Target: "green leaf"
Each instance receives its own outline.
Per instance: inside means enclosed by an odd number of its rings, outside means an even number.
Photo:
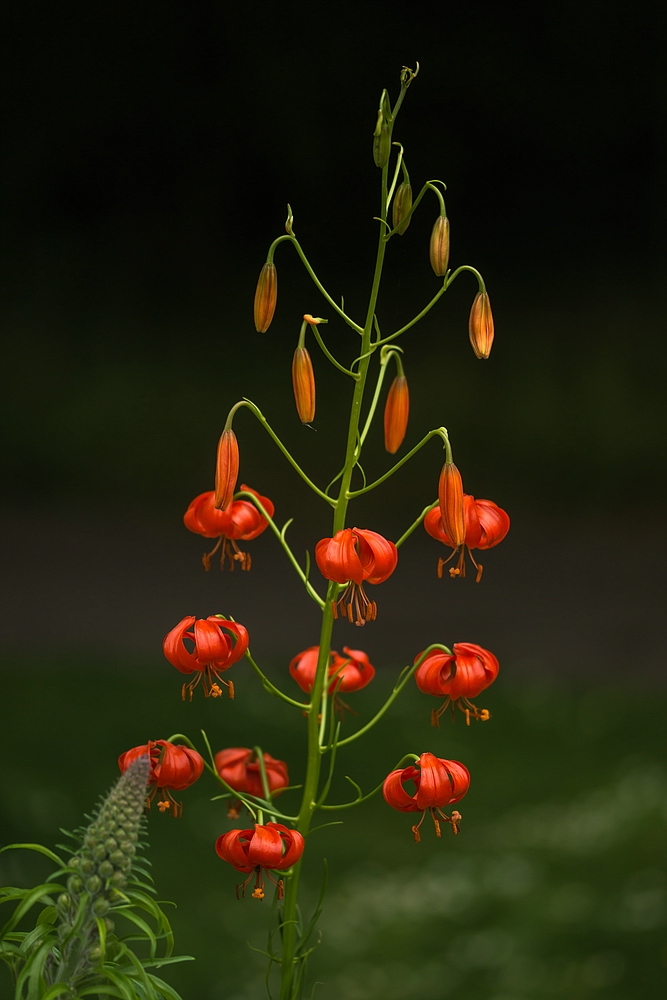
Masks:
[[[0,849],[0,854],[7,850],[18,849],[22,849],[31,850],[42,854],[54,861],[61,867],[66,867],[65,862],[54,853],[47,848],[39,844],[25,843],[9,844]]]
[[[64,891],[64,886],[56,887],[52,884],[41,884],[26,892],[21,902],[16,908],[13,915],[0,931],[0,940],[17,925],[23,916],[38,902],[44,898],[48,898],[50,903],[54,888],[59,888],[61,892]]]

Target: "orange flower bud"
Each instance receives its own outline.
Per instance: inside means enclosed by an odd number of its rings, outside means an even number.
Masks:
[[[444,276],[447,270],[449,258],[450,238],[450,232],[449,221],[447,217],[441,214],[437,218],[432,230],[429,249],[430,262],[435,274],[440,277]]]
[[[488,294],[479,290],[472,304],[469,320],[469,336],[476,358],[487,359],[490,353],[494,337],[494,323]]]
[[[254,319],[256,330],[261,333],[266,332],[271,324],[275,312],[277,297],[277,273],[275,265],[271,262],[266,262],[261,270],[257,285],[254,302]]]
[[[439,506],[444,530],[454,548],[458,548],[465,543],[465,524],[462,480],[460,472],[452,462],[445,462],[439,479],[438,492]]]
[[[239,464],[239,450],[236,436],[231,428],[223,430],[218,445],[215,484],[215,496],[214,505],[216,509],[226,510],[232,500],[238,476]]]
[[[312,362],[308,350],[300,345],[295,351],[292,364],[292,380],[297,411],[300,419],[305,424],[310,424],[314,418],[315,412],[315,383]]]
[[[384,414],[384,425],[385,447],[389,453],[394,454],[403,442],[407,426],[409,411],[409,392],[406,376],[397,374],[393,381],[387,397]]]
[[[410,183],[404,181],[399,186],[395,194],[392,207],[393,213],[392,219],[393,223],[393,228],[396,229],[399,235],[403,235],[408,227],[412,217],[406,218],[412,207],[412,189]]]

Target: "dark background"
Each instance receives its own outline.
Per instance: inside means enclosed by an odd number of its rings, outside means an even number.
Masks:
[[[580,794],[655,759],[639,728],[627,744],[611,722],[625,697],[655,705],[662,696],[665,532],[664,320],[666,108],[664,4],[7,4],[3,7],[3,648],[8,691],[28,690],[6,787],[53,785],[79,809],[113,776],[113,760],[130,743],[163,735],[159,714],[147,705],[149,687],[179,685],[161,661],[161,638],[186,612],[234,614],[250,628],[255,654],[283,674],[286,661],[317,639],[317,619],[267,533],[254,543],[252,574],[204,575],[198,562],[203,545],[180,524],[190,498],[212,486],[215,445],[229,408],[242,395],[257,403],[317,483],[324,487],[341,465],[350,386],[313,350],[319,397],[315,431],[301,428],[293,408],[289,368],[304,311],[328,317],[326,340],[344,362],[357,354],[354,337],[316,293],[292,249],[280,246],[278,309],[269,333],[257,335],[251,322],[255,283],[270,241],[282,233],[287,202],[311,263],[335,299],[341,295],[357,320],[364,315],[378,232],[377,173],[370,154],[377,104],[383,85],[395,99],[402,64],[422,69],[408,93],[393,137],[403,143],[414,189],[430,177],[447,181],[453,266],[469,262],[484,274],[494,310],[497,340],[487,363],[476,360],[466,337],[475,279],[462,274],[435,310],[401,340],[411,392],[410,447],[431,427],[445,423],[468,491],[505,506],[514,522],[506,542],[488,554],[480,586],[434,578],[439,545],[420,534],[403,549],[398,573],[376,593],[379,622],[361,636],[342,625],[336,642],[363,646],[381,671],[395,672],[429,641],[475,641],[493,649],[502,661],[500,698],[518,715],[517,754],[501,723],[485,738],[507,761],[532,761],[534,786],[558,797],[548,739],[535,759],[534,734],[518,707],[547,689],[551,712],[570,729],[567,698],[584,698],[575,715],[591,743],[572,749],[569,768],[584,755]],[[297,552],[330,532],[327,510],[313,509],[308,493],[247,411],[234,424],[241,444],[241,478],[276,501],[276,520],[296,517],[290,534]],[[438,289],[428,263],[428,239],[438,206],[426,198],[405,235],[391,242],[378,315],[384,334],[404,324]],[[353,521],[396,538],[433,496],[442,455],[433,443],[383,490],[359,504]],[[46,776],[33,748],[62,738],[65,720],[80,715],[81,733],[96,734],[99,763],[88,760],[86,778],[51,762]],[[562,990],[625,989],[625,973],[574,973]],[[18,806],[7,807],[12,838],[49,838],[44,822]],[[387,469],[379,427],[369,436],[365,468],[372,477]],[[588,724],[594,692],[608,689],[608,723]],[[620,969],[609,943],[593,947],[590,968]],[[69,820],[50,799],[49,830]],[[73,755],[81,738],[68,720],[66,744]],[[380,980],[359,998],[390,994]]]

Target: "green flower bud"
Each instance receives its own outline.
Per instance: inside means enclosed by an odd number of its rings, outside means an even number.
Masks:
[[[392,208],[393,214],[392,218],[393,224],[393,228],[397,229],[398,235],[403,235],[410,224],[411,216],[406,218],[412,207],[412,189],[410,183],[404,181],[400,184],[395,193]]]
[[[130,862],[124,853],[120,850],[114,850],[109,857],[109,860],[116,866],[124,869],[128,866]]]
[[[99,875],[103,878],[107,879],[111,877],[114,873],[114,866],[110,861],[106,860],[99,865],[98,870]]]
[[[73,875],[68,878],[67,883],[67,887],[70,893],[75,894],[75,895],[81,892],[83,888],[83,882],[81,878],[77,875]]]
[[[102,887],[102,880],[96,875],[92,875],[87,879],[85,884],[86,888],[89,893],[94,894],[98,893]]]
[[[68,912],[71,907],[72,903],[71,897],[67,893],[63,893],[58,896],[57,901],[57,905],[59,909],[63,912]]]
[[[90,858],[83,858],[80,860],[79,871],[84,875],[89,875],[94,873],[96,867],[94,861]]]
[[[97,962],[101,957],[102,952],[100,946],[94,946],[89,952],[89,957],[92,962]]]
[[[109,901],[104,898],[98,898],[94,903],[92,908],[95,915],[98,916],[103,916],[109,911],[110,907]]]
[[[111,885],[118,889],[122,889],[126,886],[127,882],[127,877],[121,871],[117,871],[111,877],[110,881]]]
[[[389,126],[385,124],[381,124],[381,115],[378,120],[378,125],[374,134],[373,143],[373,156],[376,167],[383,168],[389,159],[391,144],[391,138]]]
[[[115,929],[115,924],[113,920],[107,917],[105,917],[104,921],[108,934],[112,934]]]
[[[118,845],[116,838],[110,836],[105,842],[105,846],[108,852],[112,852]]]
[[[96,860],[100,861],[104,859],[107,855],[107,850],[104,844],[98,844],[93,850],[93,856]]]
[[[120,849],[127,855],[131,857],[135,855],[136,851],[135,845],[129,839],[121,842],[120,845]]]

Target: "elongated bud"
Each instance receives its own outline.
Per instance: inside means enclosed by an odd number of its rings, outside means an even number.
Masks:
[[[218,444],[215,484],[215,493],[214,504],[217,509],[225,510],[231,503],[238,476],[239,462],[239,452],[237,439],[232,429],[224,429]]]
[[[384,116],[382,110],[380,110],[374,134],[373,143],[373,157],[376,166],[380,168],[384,167],[388,160],[391,146],[391,140],[389,127],[384,121]]]
[[[302,423],[309,424],[313,421],[315,413],[315,383],[312,362],[308,350],[304,347],[297,347],[292,361],[292,379],[297,412]]]
[[[403,235],[407,229],[411,220],[411,216],[407,217],[412,207],[412,189],[410,183],[404,181],[398,187],[395,194],[392,207],[393,211],[392,222],[399,235]]]
[[[438,488],[438,494],[439,506],[444,529],[453,546],[457,548],[465,542],[465,527],[462,480],[459,470],[452,462],[446,462],[441,472]]]
[[[494,323],[488,293],[479,291],[475,297],[471,309],[469,320],[469,337],[476,357],[482,359],[488,359],[494,338]]]
[[[261,270],[257,285],[254,302],[254,319],[256,330],[261,333],[266,332],[271,324],[275,312],[277,297],[277,273],[275,265],[271,262],[266,262]]]
[[[447,270],[449,258],[450,240],[450,234],[449,219],[445,216],[441,214],[437,219],[433,227],[430,240],[429,252],[430,262],[433,270],[436,275],[440,277],[444,276]]]
[[[401,445],[404,439],[407,427],[409,411],[409,392],[406,376],[397,374],[393,381],[387,397],[384,414],[384,425],[385,447],[389,453],[394,454]]]

